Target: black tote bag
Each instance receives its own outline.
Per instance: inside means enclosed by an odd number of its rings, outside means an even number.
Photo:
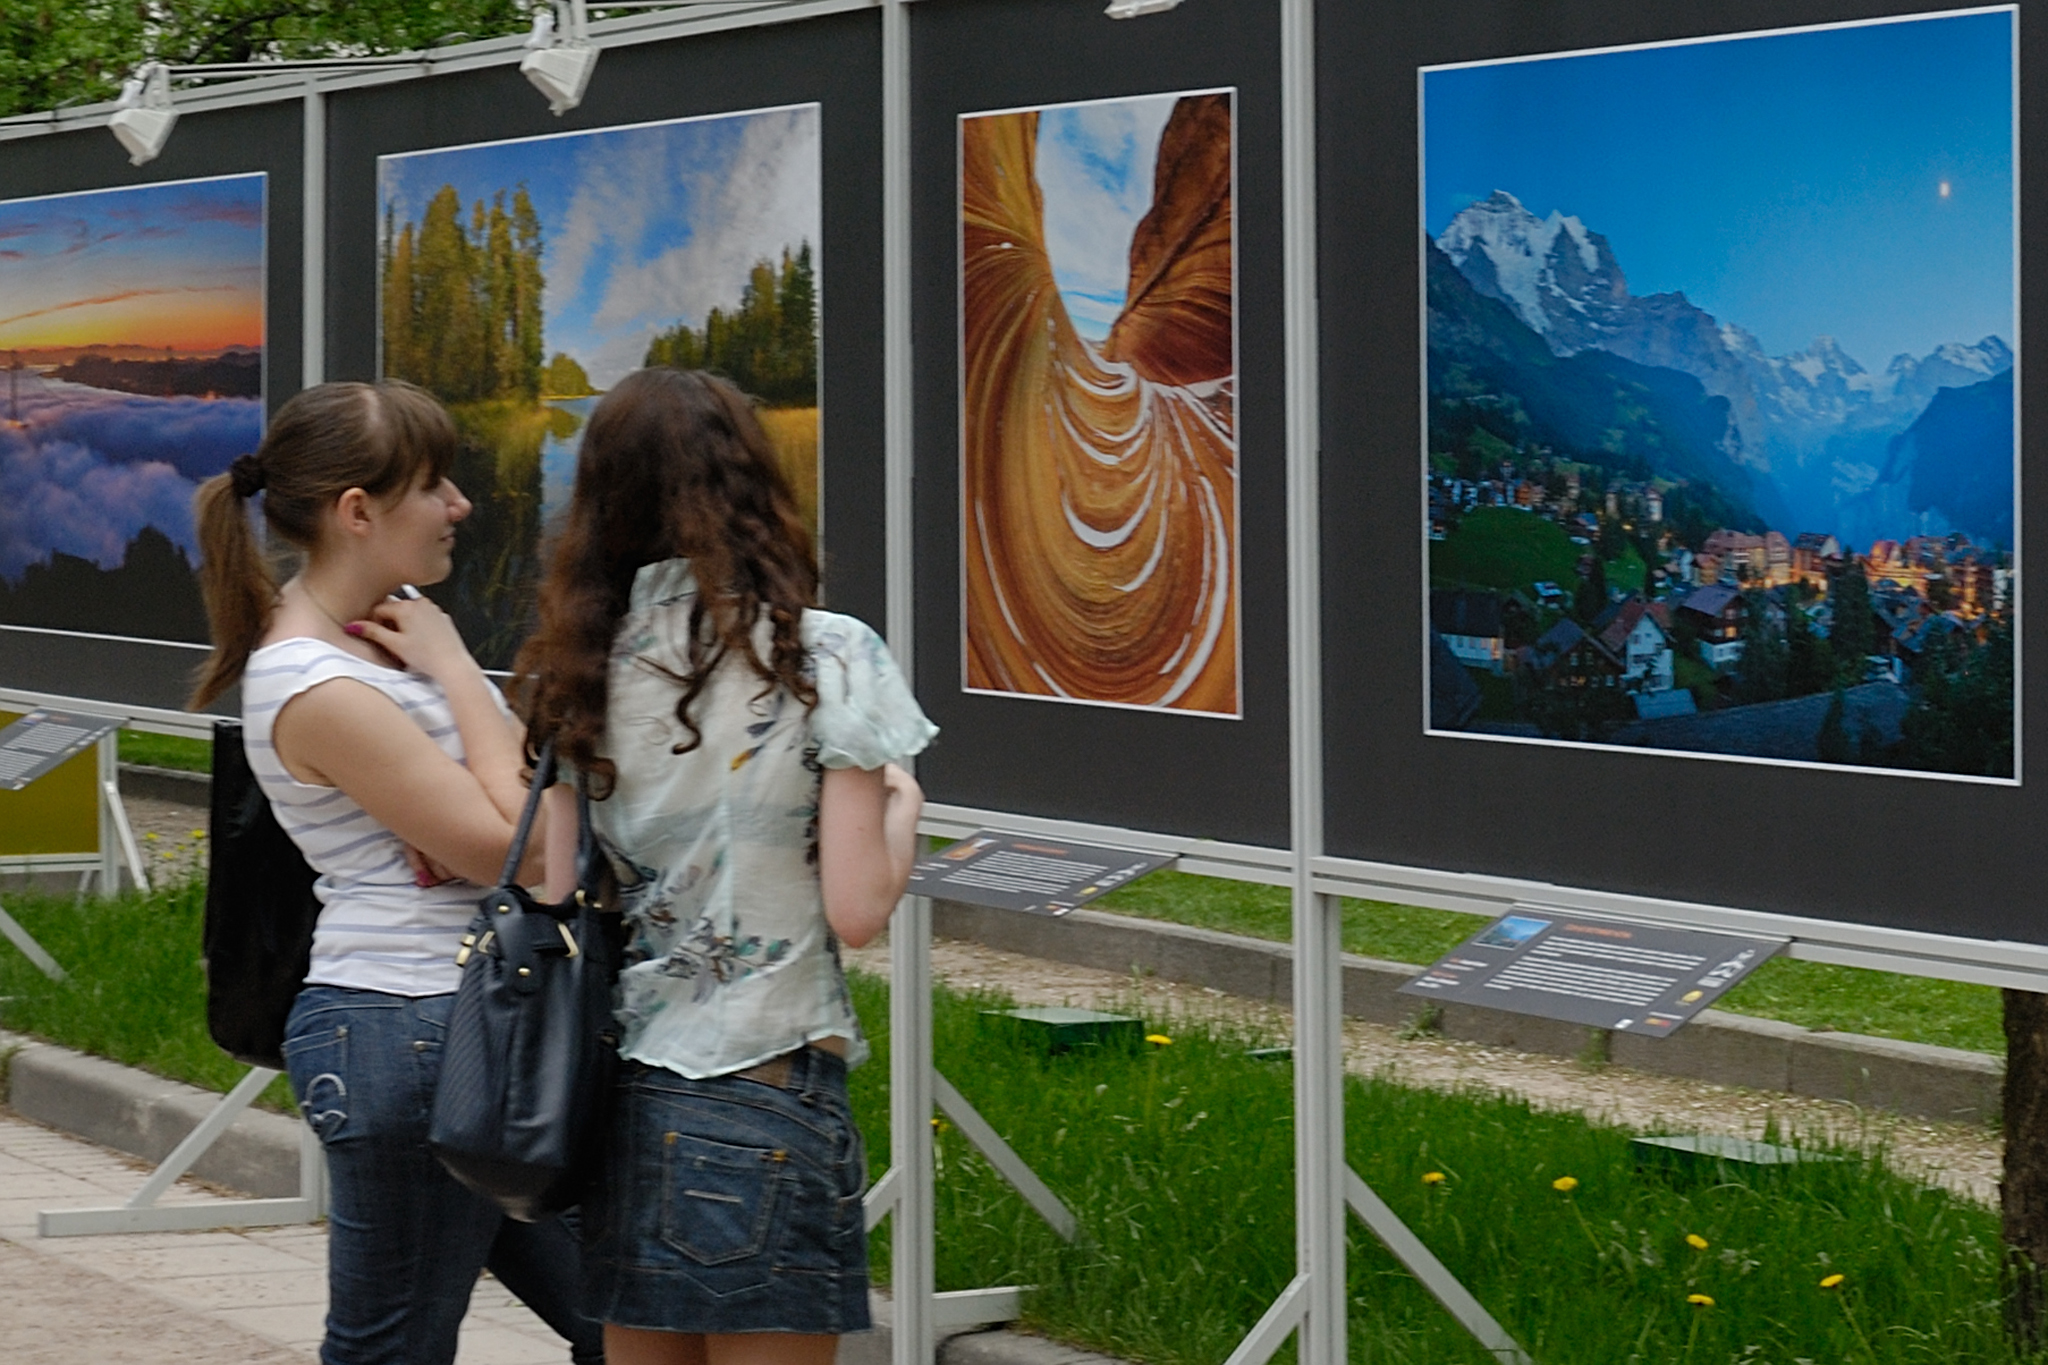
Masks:
[[[498,887],[483,898],[458,957],[463,972],[447,1029],[442,1070],[430,1120],[429,1147],[459,1181],[496,1201],[508,1216],[529,1222],[576,1203],[599,1158],[604,1111],[616,1065],[617,1033],[610,1004],[618,954],[600,897],[603,857],[597,852],[585,796],[578,794],[578,888],[559,905],[540,902],[516,882],[542,792],[554,777],[552,743],[543,750]]]

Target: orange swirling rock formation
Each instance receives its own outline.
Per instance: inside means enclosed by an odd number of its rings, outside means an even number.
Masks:
[[[963,513],[967,687],[1234,715],[1239,714],[1230,95],[1180,98],[1162,134],[1151,209],[1133,233],[1126,305],[1100,347],[1076,333],[1058,291],[1044,241],[1042,193],[1034,175],[1038,114],[1002,114],[962,120]]]

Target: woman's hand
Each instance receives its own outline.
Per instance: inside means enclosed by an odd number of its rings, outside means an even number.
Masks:
[[[344,630],[383,649],[404,667],[432,678],[445,686],[454,678],[478,671],[476,664],[450,618],[438,605],[425,598],[406,600],[388,599],[375,606],[368,619],[347,623]]]

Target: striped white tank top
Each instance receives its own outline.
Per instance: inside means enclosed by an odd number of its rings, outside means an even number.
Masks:
[[[317,920],[307,984],[337,986],[415,997],[453,992],[460,977],[453,958],[483,890],[461,879],[428,889],[417,887],[399,839],[338,788],[300,783],[280,764],[272,740],[272,724],[283,706],[300,693],[334,678],[352,678],[386,695],[454,760],[464,762],[464,747],[441,687],[427,676],[368,662],[325,642],[303,637],[280,641],[252,652],[241,682],[245,747],[252,770],[282,825],[318,874],[315,890],[323,908]]]

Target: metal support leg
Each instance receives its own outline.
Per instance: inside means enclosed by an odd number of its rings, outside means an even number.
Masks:
[[[933,1087],[929,899],[909,896],[898,910],[891,928],[891,1118],[894,1192],[892,1233],[893,1365],[931,1365],[935,1350],[934,1193],[932,1150]]]
[[[151,890],[151,884],[116,781],[106,780],[101,783],[102,797],[121,851],[137,888],[146,896]]]
[[[45,949],[10,915],[0,906],[0,932],[51,980],[64,981],[68,974]]]
[[[240,1227],[281,1226],[315,1221],[324,1214],[324,1164],[317,1162],[317,1142],[310,1153],[302,1137],[300,1196],[288,1198],[217,1201],[164,1207],[155,1204],[279,1073],[254,1067],[170,1153],[138,1191],[121,1207],[44,1211],[38,1217],[38,1235],[48,1237]]]
[[[1079,1233],[1076,1219],[1070,1210],[944,1076],[934,1069],[933,1086],[938,1106],[1014,1188],[1066,1242],[1073,1242]]]
[[[1346,1203],[1390,1251],[1473,1336],[1480,1345],[1504,1365],[1534,1365],[1533,1360],[1362,1179],[1346,1167]]]

